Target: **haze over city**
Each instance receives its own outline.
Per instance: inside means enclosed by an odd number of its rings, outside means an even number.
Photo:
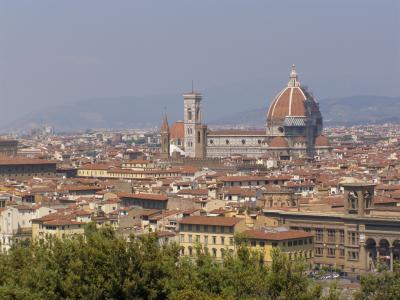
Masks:
[[[30,114],[87,99],[107,98],[111,99],[128,96],[166,95],[165,99],[175,99],[191,88],[192,79],[196,89],[204,93],[206,118],[212,121],[229,114],[268,106],[277,92],[277,87],[287,81],[287,72],[292,64],[296,64],[302,83],[311,86],[318,99],[361,95],[398,97],[400,93],[398,82],[400,75],[399,1],[278,1],[252,1],[243,5],[243,1],[114,1],[0,1],[0,102],[4,108],[0,113],[0,126],[5,126]],[[174,111],[177,107],[167,101],[154,100],[157,104],[156,111],[159,115],[165,106]],[[138,100],[138,111],[142,107]]]

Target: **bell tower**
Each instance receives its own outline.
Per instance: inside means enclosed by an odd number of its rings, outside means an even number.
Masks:
[[[168,159],[170,156],[170,134],[167,116],[166,113],[165,113],[163,117],[163,121],[160,132],[161,138],[161,157],[164,159]]]
[[[364,182],[355,182],[353,183],[345,183],[341,184],[344,189],[344,206],[346,214],[353,214],[359,216],[363,216],[368,215],[370,210],[372,207],[374,194],[375,184]]]
[[[185,153],[187,157],[196,158],[206,158],[206,138],[207,126],[202,124],[202,117],[201,106],[202,96],[200,93],[192,91],[192,92],[183,94],[184,102],[184,143]]]

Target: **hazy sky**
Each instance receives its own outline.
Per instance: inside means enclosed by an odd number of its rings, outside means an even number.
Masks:
[[[319,98],[365,94],[370,95],[400,96],[400,1],[375,0],[311,1],[274,1],[228,0],[174,1],[66,0],[0,1],[0,118],[6,122],[31,110],[93,97],[127,96],[181,92],[190,89],[191,79],[195,80],[196,87],[201,90],[227,85],[256,84],[272,87],[265,97],[271,97],[286,83],[291,64],[296,63],[301,81],[310,85]]]

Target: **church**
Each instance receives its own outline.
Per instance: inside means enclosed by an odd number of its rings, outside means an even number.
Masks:
[[[185,157],[202,159],[206,158],[227,157],[238,155],[249,157],[268,157],[281,160],[289,160],[295,158],[312,158],[323,155],[331,150],[328,138],[322,135],[323,121],[318,103],[309,90],[301,85],[294,65],[293,64],[290,74],[288,83],[275,97],[266,113],[266,122],[264,130],[209,130],[206,124],[202,124],[202,94],[193,91],[183,95],[184,113],[183,121],[175,122],[170,129],[166,115],[164,115],[161,131],[161,156],[166,159],[172,155],[180,155]]]

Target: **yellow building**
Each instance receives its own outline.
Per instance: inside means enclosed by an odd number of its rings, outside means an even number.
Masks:
[[[62,238],[78,234],[84,234],[84,223],[69,219],[59,217],[53,218],[55,217],[50,215],[37,219],[32,219],[32,239],[35,240],[40,239],[44,239],[52,237]]]
[[[259,230],[247,230],[242,233],[243,240],[248,241],[249,246],[253,249],[261,251],[264,255],[264,262],[269,263],[272,261],[271,252],[273,248],[278,248],[292,260],[298,258],[304,258],[307,262],[312,263],[314,242],[313,239],[313,234],[305,232],[295,231],[292,230],[279,232],[266,232]]]
[[[245,230],[246,230],[245,222],[245,218],[225,217],[215,217],[195,216],[191,216],[181,220],[179,224],[179,230],[180,234],[179,239],[182,255],[195,256],[197,246],[200,246],[213,257],[218,260],[223,258],[226,251],[234,252],[235,248],[234,235]]]
[[[77,176],[82,177],[109,178],[108,170],[109,170],[111,166],[106,164],[87,164],[80,167],[77,172]]]

